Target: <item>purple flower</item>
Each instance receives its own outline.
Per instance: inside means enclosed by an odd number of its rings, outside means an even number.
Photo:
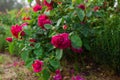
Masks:
[[[57,75],[53,76],[53,80],[62,80],[62,76],[60,70],[56,70],[56,74]]]

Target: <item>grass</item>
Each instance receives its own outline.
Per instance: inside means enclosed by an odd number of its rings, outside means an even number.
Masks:
[[[114,72],[120,73],[120,57],[119,59],[120,55],[120,21],[119,23],[120,19],[119,15],[116,15],[112,14],[112,17],[108,17],[104,19],[101,19],[104,21],[101,23],[102,24],[98,26],[100,27],[96,29],[97,34],[95,40],[94,38],[94,42],[92,44],[92,52],[95,63],[96,62],[103,65],[110,66],[108,67],[112,69],[116,71]]]

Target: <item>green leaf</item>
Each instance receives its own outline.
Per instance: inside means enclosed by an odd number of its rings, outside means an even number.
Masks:
[[[56,59],[59,60],[61,59],[63,54],[63,50],[61,49],[57,49],[56,52]]]
[[[10,43],[9,44],[9,49],[8,47],[9,51],[9,52],[11,55],[15,53],[14,52],[15,47],[14,42]]]
[[[40,47],[40,43],[36,43],[38,44],[35,44],[35,48],[39,48]]]
[[[56,24],[57,28],[61,23],[63,19],[61,18],[57,21],[57,26]]]
[[[32,58],[30,58],[26,60],[26,66],[27,68],[31,67],[31,66],[33,63],[34,59]]]
[[[51,31],[53,32],[49,35],[50,38],[56,34],[56,32],[55,32]]]
[[[24,51],[21,55],[21,57],[25,62],[27,60],[29,53],[28,51]]]
[[[51,72],[55,72],[55,70],[53,66],[49,65],[47,65],[47,66]]]
[[[76,0],[76,3],[79,4],[84,0]]]
[[[87,12],[86,16],[89,17],[93,16],[92,15],[92,11],[88,11],[90,12]]]
[[[88,40],[83,40],[83,44],[84,42],[83,46],[88,50],[90,50],[91,49],[89,44]]]
[[[28,0],[29,4],[30,3],[34,0]]]
[[[51,66],[55,68],[53,69],[57,69],[61,66],[60,65],[59,61],[55,60],[51,60],[49,61]]]
[[[85,14],[83,10],[81,9],[76,9],[77,14],[80,20],[83,21],[85,16]]]
[[[38,57],[42,55],[43,51],[43,49],[41,48],[37,49],[35,49],[34,51],[34,55],[35,53]]]
[[[50,76],[50,74],[48,70],[44,69],[43,72],[43,79],[45,80],[49,80]]]
[[[45,0],[49,3],[51,3],[51,0]]]
[[[27,35],[31,35],[31,30],[27,29],[24,29],[24,31]],[[25,28],[25,27],[24,26],[24,28]]]
[[[72,43],[72,46],[76,48],[78,48],[82,47],[82,41],[80,37],[77,35],[79,34],[71,33],[70,36],[69,36]]]
[[[49,24],[45,24],[44,27],[47,29],[51,29],[52,27],[53,26]]]

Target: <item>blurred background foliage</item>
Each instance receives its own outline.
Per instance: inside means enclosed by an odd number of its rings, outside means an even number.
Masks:
[[[22,2],[17,2],[20,0],[0,0],[0,10],[1,12],[5,12],[7,10],[18,9],[22,8],[23,5],[24,7],[25,1],[25,0],[20,1]]]

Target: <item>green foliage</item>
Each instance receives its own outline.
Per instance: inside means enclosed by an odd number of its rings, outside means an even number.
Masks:
[[[7,46],[7,43],[5,39],[6,39],[6,36],[7,38],[10,34],[8,33],[10,33],[9,28],[8,26],[0,24],[0,52],[4,52]]]
[[[48,3],[51,3],[51,0],[47,0]]]
[[[78,34],[72,33],[71,32],[70,37],[72,44],[73,47],[78,48],[82,47],[82,41],[80,37],[79,38]]]
[[[22,4],[15,0],[0,0],[0,11],[5,12],[7,11],[5,10],[11,10],[17,8],[15,9],[20,9],[22,6]],[[23,0],[22,3],[24,2]]]
[[[48,80],[50,78],[50,74],[48,70],[44,69],[46,70],[43,70],[43,78],[44,80]]]
[[[15,42],[11,43],[7,43],[6,39],[7,37],[11,37],[11,34],[10,29],[11,25],[12,25],[19,21],[20,17],[17,17],[16,12],[17,14],[18,10],[12,10],[10,11],[6,12],[8,13],[4,13],[0,14],[0,39],[1,37],[0,42],[0,51],[3,52],[6,50],[9,50],[10,52],[10,54],[17,54],[17,56],[20,51],[21,46],[22,48],[22,45],[18,45],[18,43],[15,44]],[[16,48],[17,47],[19,48]]]
[[[85,15],[84,11],[80,9],[76,9],[77,14],[81,22],[84,20]]]
[[[3,63],[4,63],[4,57],[2,56],[0,56],[0,64]]]
[[[96,62],[100,63],[104,63],[109,66],[109,61],[114,64],[111,66],[115,68],[113,69],[119,69],[119,61],[118,56],[120,56],[119,53],[119,37],[120,25],[118,21],[120,20],[118,15],[119,14],[115,12],[115,9],[108,6],[104,7],[103,3],[104,1],[105,0],[99,1],[101,0],[95,1],[91,0],[85,3],[83,0],[65,0],[61,0],[62,4],[58,4],[59,0],[53,0],[53,10],[50,10],[46,11],[47,7],[43,6],[42,10],[41,10],[37,12],[33,12],[31,8],[27,13],[23,10],[21,14],[22,17],[30,17],[30,20],[26,21],[22,21],[22,20],[15,23],[20,24],[26,22],[29,24],[23,29],[25,31],[26,35],[20,39],[14,39],[14,42],[10,43],[9,49],[10,53],[14,53],[14,50],[21,54],[22,59],[25,61],[27,67],[31,67],[32,63],[33,65],[34,60],[42,60],[44,63],[43,69],[39,74],[38,72],[38,76],[40,76],[41,80],[46,80],[50,77],[50,73],[55,71],[56,70],[61,68],[60,61],[63,57],[67,57],[63,59],[71,59],[68,57],[72,57],[71,60],[74,57],[76,61],[80,58],[83,65],[85,65],[84,62],[85,64],[84,58],[88,58],[89,61],[90,57],[92,57]],[[56,48],[50,43],[51,41],[52,36],[59,34],[60,33],[67,33],[69,34],[69,38],[71,42],[71,45],[68,49],[60,49]],[[44,25],[44,29],[40,27],[42,26],[38,26],[38,16],[41,14],[46,14],[52,22],[52,24],[48,24]],[[78,48],[83,48],[85,53],[91,50],[92,51],[96,51],[91,54],[85,54],[79,55],[81,54],[76,54],[72,51],[71,46],[75,48],[80,49]],[[84,10],[82,9],[77,7],[80,3],[87,8]],[[67,29],[63,29],[63,25],[68,25]],[[37,40],[34,42],[30,42],[31,38]],[[75,70],[79,70],[79,68],[77,62],[75,67],[78,68]],[[100,9],[94,11],[94,6],[95,8],[96,6]],[[47,0],[47,2],[51,3],[51,0]],[[29,0],[30,4],[32,0]],[[15,50],[16,46],[18,46],[17,49],[16,48]],[[113,12],[115,13],[110,13]]]
[[[61,59],[63,54],[63,50],[61,49],[56,49],[56,59],[59,60]]]
[[[103,18],[99,19],[99,21],[94,29],[95,29],[96,33],[96,38],[95,36],[94,40],[92,44],[92,47],[93,57],[96,62],[104,65],[110,67],[110,68],[115,70],[118,74],[120,71],[120,57],[119,59],[120,55],[120,21],[119,23],[120,19],[120,17],[119,19],[120,14],[115,12],[113,8],[113,12],[111,14],[108,10]]]

